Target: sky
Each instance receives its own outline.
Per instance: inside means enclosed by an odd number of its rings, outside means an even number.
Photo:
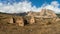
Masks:
[[[43,9],[48,9],[54,11],[56,13],[60,13],[60,0],[0,0],[0,12],[11,13],[18,13],[31,11],[38,12],[42,10]]]

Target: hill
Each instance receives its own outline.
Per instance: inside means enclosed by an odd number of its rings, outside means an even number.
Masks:
[[[42,14],[39,12],[36,13],[36,12],[31,12],[31,13],[29,12],[29,13],[25,13],[24,16],[22,16],[23,15],[23,12],[22,15],[18,14],[16,15],[16,14],[6,14],[6,13],[0,13],[0,34],[60,34],[60,21],[58,17],[56,18],[57,15],[54,13],[53,12],[50,12],[51,10],[47,10],[45,9],[43,10]],[[35,20],[35,23],[32,24],[30,24],[31,22],[29,22],[30,21],[30,19],[32,19]],[[18,25],[19,23],[15,23],[15,22],[21,22],[21,20],[22,20],[22,22],[24,22],[24,23],[22,23],[23,25],[21,26],[21,23],[20,26]],[[50,16],[53,16],[54,18],[51,17],[49,18],[48,16],[50,15]],[[43,17],[35,17],[35,16],[43,16]],[[53,15],[50,15],[50,13],[54,14],[54,16]],[[47,16],[47,18],[44,18],[45,16]],[[10,20],[10,19],[13,19],[13,21]],[[29,24],[26,24],[26,22],[29,23]],[[44,15],[44,12],[46,15]],[[55,21],[53,21],[54,19]],[[56,20],[58,20],[57,22]],[[25,26],[24,24],[26,24]],[[31,15],[33,15],[31,16]],[[25,20],[25,19],[27,19]],[[18,20],[16,21],[16,20]],[[27,21],[27,20],[29,20]],[[45,11],[46,11],[46,12]],[[49,13],[48,12],[49,12]],[[26,14],[26,15],[25,15]],[[38,15],[39,14],[39,15]],[[23,20],[22,19],[23,19]],[[55,20],[56,19],[56,20]],[[20,20],[20,21],[19,21]],[[11,21],[11,22],[10,22]]]

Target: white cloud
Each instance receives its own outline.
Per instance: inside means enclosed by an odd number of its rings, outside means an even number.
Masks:
[[[60,13],[60,7],[59,9],[60,4],[56,1],[52,1],[54,2],[51,2],[51,4],[46,4],[48,5],[45,4],[43,8],[49,9],[52,10],[56,13]]]
[[[37,8],[36,6],[32,6],[32,3],[27,1],[27,0],[22,2],[16,3],[16,2],[12,4],[14,5],[9,4],[11,3],[6,4],[0,3],[0,12],[11,13],[18,13],[31,11],[36,11],[34,12],[42,11],[40,10],[44,8],[49,9],[55,11],[55,13],[59,13],[60,12],[60,8],[58,8],[60,5],[57,1],[50,2],[52,3],[50,4],[43,4],[41,7]]]
[[[57,6],[58,8],[59,4],[57,1],[53,1],[52,3],[51,1],[51,5],[55,6],[56,7]]]
[[[25,1],[17,3],[13,3],[13,5],[12,5],[9,3],[5,5],[6,4],[0,3],[0,12],[11,13],[18,13],[23,12],[34,11],[38,11],[38,7],[37,9],[36,6],[32,6],[32,3],[27,1],[28,0],[25,0]]]

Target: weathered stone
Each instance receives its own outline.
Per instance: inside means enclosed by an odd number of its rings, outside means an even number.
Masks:
[[[13,18],[11,17],[7,17],[2,19],[4,20],[2,21],[9,23],[13,23]]]
[[[13,23],[13,18],[9,18],[9,20],[10,22],[8,23]]]
[[[30,24],[36,23],[35,22],[35,21],[34,17],[31,17],[30,21],[29,19]]]
[[[46,24],[51,22],[52,20],[49,18],[43,18],[42,22],[41,20],[42,23],[40,24]]]
[[[57,16],[53,11],[46,9],[42,9],[41,13],[40,11],[40,16],[42,17],[39,17],[43,19],[42,20],[41,22],[45,24],[48,23],[54,23],[58,17]]]
[[[15,23],[16,23],[20,26],[24,26],[24,21],[22,17],[16,17],[15,19],[14,17]]]
[[[32,16],[28,16],[26,17],[27,23],[31,24],[35,23],[35,18]]]
[[[58,18],[54,21],[59,22],[60,22],[60,18]]]
[[[57,17],[57,15],[51,10],[46,9],[42,9],[40,13],[40,17],[41,16],[48,18],[48,17],[53,18]]]
[[[40,12],[35,12],[31,11],[29,12],[28,12],[27,16],[35,16],[33,17],[37,16],[40,16]]]
[[[15,23],[19,25],[19,26],[23,26],[28,23],[29,24],[39,23],[40,24],[49,24],[60,21],[60,20],[54,12],[50,10],[46,9],[42,9],[42,11],[40,12],[29,12],[26,16],[25,15],[23,19],[23,16],[16,16],[12,18],[13,17],[8,17],[3,19],[3,21],[7,22],[8,23]]]

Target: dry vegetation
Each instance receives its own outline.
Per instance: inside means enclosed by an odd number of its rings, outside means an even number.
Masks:
[[[60,18],[38,18],[34,17],[35,19],[34,18],[35,22],[34,24],[29,24],[23,23],[26,24],[22,27],[15,23],[8,23],[9,20],[4,21],[4,19],[8,19],[12,17],[13,18],[17,20],[17,19],[22,20],[20,18],[21,16],[10,15],[6,14],[0,14],[0,34],[60,34]],[[30,16],[29,19],[26,15],[23,19],[27,19],[30,20],[31,18]]]

